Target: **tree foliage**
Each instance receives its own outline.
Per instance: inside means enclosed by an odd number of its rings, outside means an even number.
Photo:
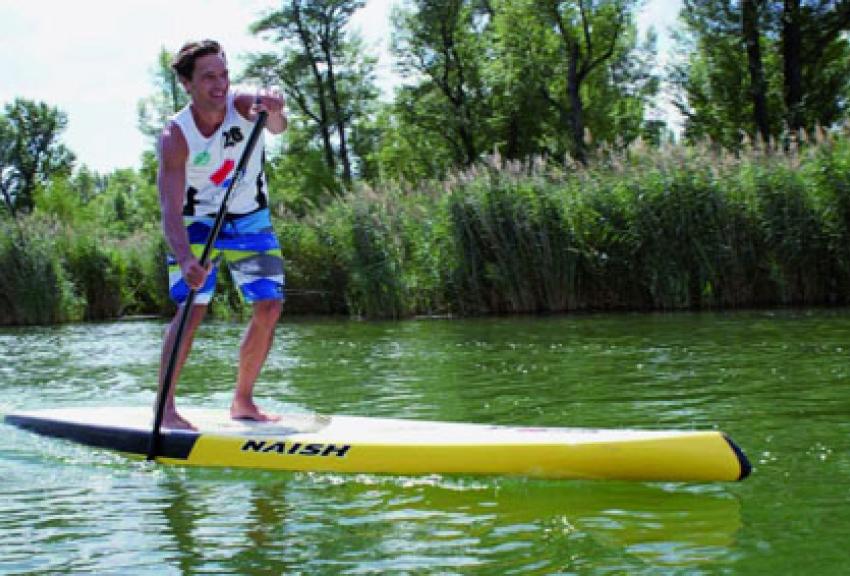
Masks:
[[[407,11],[397,11],[394,16],[396,31],[393,38],[393,51],[398,59],[400,72],[407,77],[421,80],[403,90],[398,99],[398,110],[408,122],[439,134],[450,151],[454,162],[459,165],[470,165],[478,160],[482,150],[486,149],[488,136],[487,123],[491,103],[484,77],[487,56],[491,17],[487,6],[478,0],[449,0],[442,2],[415,0]]]
[[[298,151],[311,157],[316,149],[322,154],[326,173],[340,178],[344,186],[348,186],[357,172],[360,161],[355,150],[357,127],[369,114],[378,93],[374,83],[374,58],[365,54],[360,40],[346,29],[352,14],[364,5],[363,0],[285,0],[279,9],[265,16],[252,26],[254,34],[271,36],[279,47],[279,52],[252,55],[245,76],[273,84],[282,84],[294,113],[290,121],[298,135]]]
[[[612,62],[630,22],[632,3],[619,0],[594,2],[590,1],[566,2],[559,0],[536,0],[535,6],[544,26],[553,31],[556,56],[549,71],[555,82],[544,84],[541,89],[546,100],[558,113],[560,127],[569,137],[570,152],[581,162],[586,162],[585,137],[587,96],[584,86],[593,74]],[[615,98],[624,96],[613,91],[610,95]],[[601,99],[595,105],[605,101]]]
[[[648,105],[658,90],[658,79],[652,71],[654,56],[653,37],[640,46],[633,19],[634,3],[610,0],[572,3],[549,0],[523,0],[501,1],[461,0],[437,4],[423,0],[396,14],[393,50],[409,83],[398,93],[395,102],[398,124],[415,129],[418,139],[423,132],[440,136],[455,166],[468,165],[480,160],[482,155],[496,151],[510,159],[526,159],[533,156],[563,157],[567,152],[581,161],[586,160],[590,132],[600,141],[627,143],[646,133],[650,124],[646,116]]]
[[[58,109],[45,103],[18,98],[5,106],[0,118],[0,190],[6,208],[14,215],[19,211],[31,211],[33,206],[33,196],[36,188],[58,175],[69,175],[76,157],[59,139],[67,125],[67,116]]]
[[[766,140],[779,139],[784,134],[805,130],[811,132],[817,127],[832,127],[847,117],[850,92],[850,44],[844,31],[850,30],[850,2],[829,0],[686,0],[681,16],[684,27],[678,36],[680,51],[689,55],[672,68],[671,80],[680,89],[676,104],[686,119],[686,136],[692,140],[708,137],[728,147],[739,146],[744,136]]]
[[[189,97],[178,81],[176,75],[171,68],[172,55],[164,46],[160,51],[152,75],[154,92],[148,96],[140,100],[137,105],[138,123],[139,130],[153,141],[157,140],[168,120],[188,103]]]

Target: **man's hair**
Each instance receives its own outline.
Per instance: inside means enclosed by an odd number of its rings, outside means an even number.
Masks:
[[[213,40],[206,39],[199,41],[190,41],[184,44],[172,61],[171,67],[182,79],[191,80],[193,75],[196,60],[201,57],[212,54],[220,54],[224,57],[224,52],[219,43]]]

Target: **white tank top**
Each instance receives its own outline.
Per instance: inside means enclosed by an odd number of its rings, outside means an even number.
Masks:
[[[234,106],[234,92],[229,92],[227,99],[227,106],[225,118],[220,127],[208,138],[203,136],[196,126],[189,104],[176,114],[172,119],[180,128],[187,142],[189,153],[186,165],[186,187],[183,214],[187,216],[213,216],[217,213],[247,143],[248,137],[254,124],[241,116]],[[242,215],[267,207],[268,195],[264,169],[264,140],[261,134],[247,165],[244,178],[233,189],[228,204],[228,214]]]

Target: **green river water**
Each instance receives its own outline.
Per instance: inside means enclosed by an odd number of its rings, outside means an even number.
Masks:
[[[516,478],[355,476],[166,467],[35,435],[0,423],[0,574],[818,574],[850,574],[850,310],[787,311],[656,315],[630,314],[373,323],[320,320],[282,321],[270,360],[257,386],[258,401],[267,409],[505,424],[631,428],[720,428],[740,443],[755,468],[751,477],[740,483],[693,484],[530,480]],[[43,407],[152,404],[163,323],[156,320],[43,328],[0,329],[0,413]],[[203,327],[178,392],[181,405],[228,407],[242,324],[212,323]]]

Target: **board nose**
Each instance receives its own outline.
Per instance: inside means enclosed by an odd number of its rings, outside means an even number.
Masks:
[[[744,452],[727,434],[722,435],[737,457],[740,468],[740,473],[738,479],[738,481],[745,479],[751,474],[752,470],[751,464]]]

